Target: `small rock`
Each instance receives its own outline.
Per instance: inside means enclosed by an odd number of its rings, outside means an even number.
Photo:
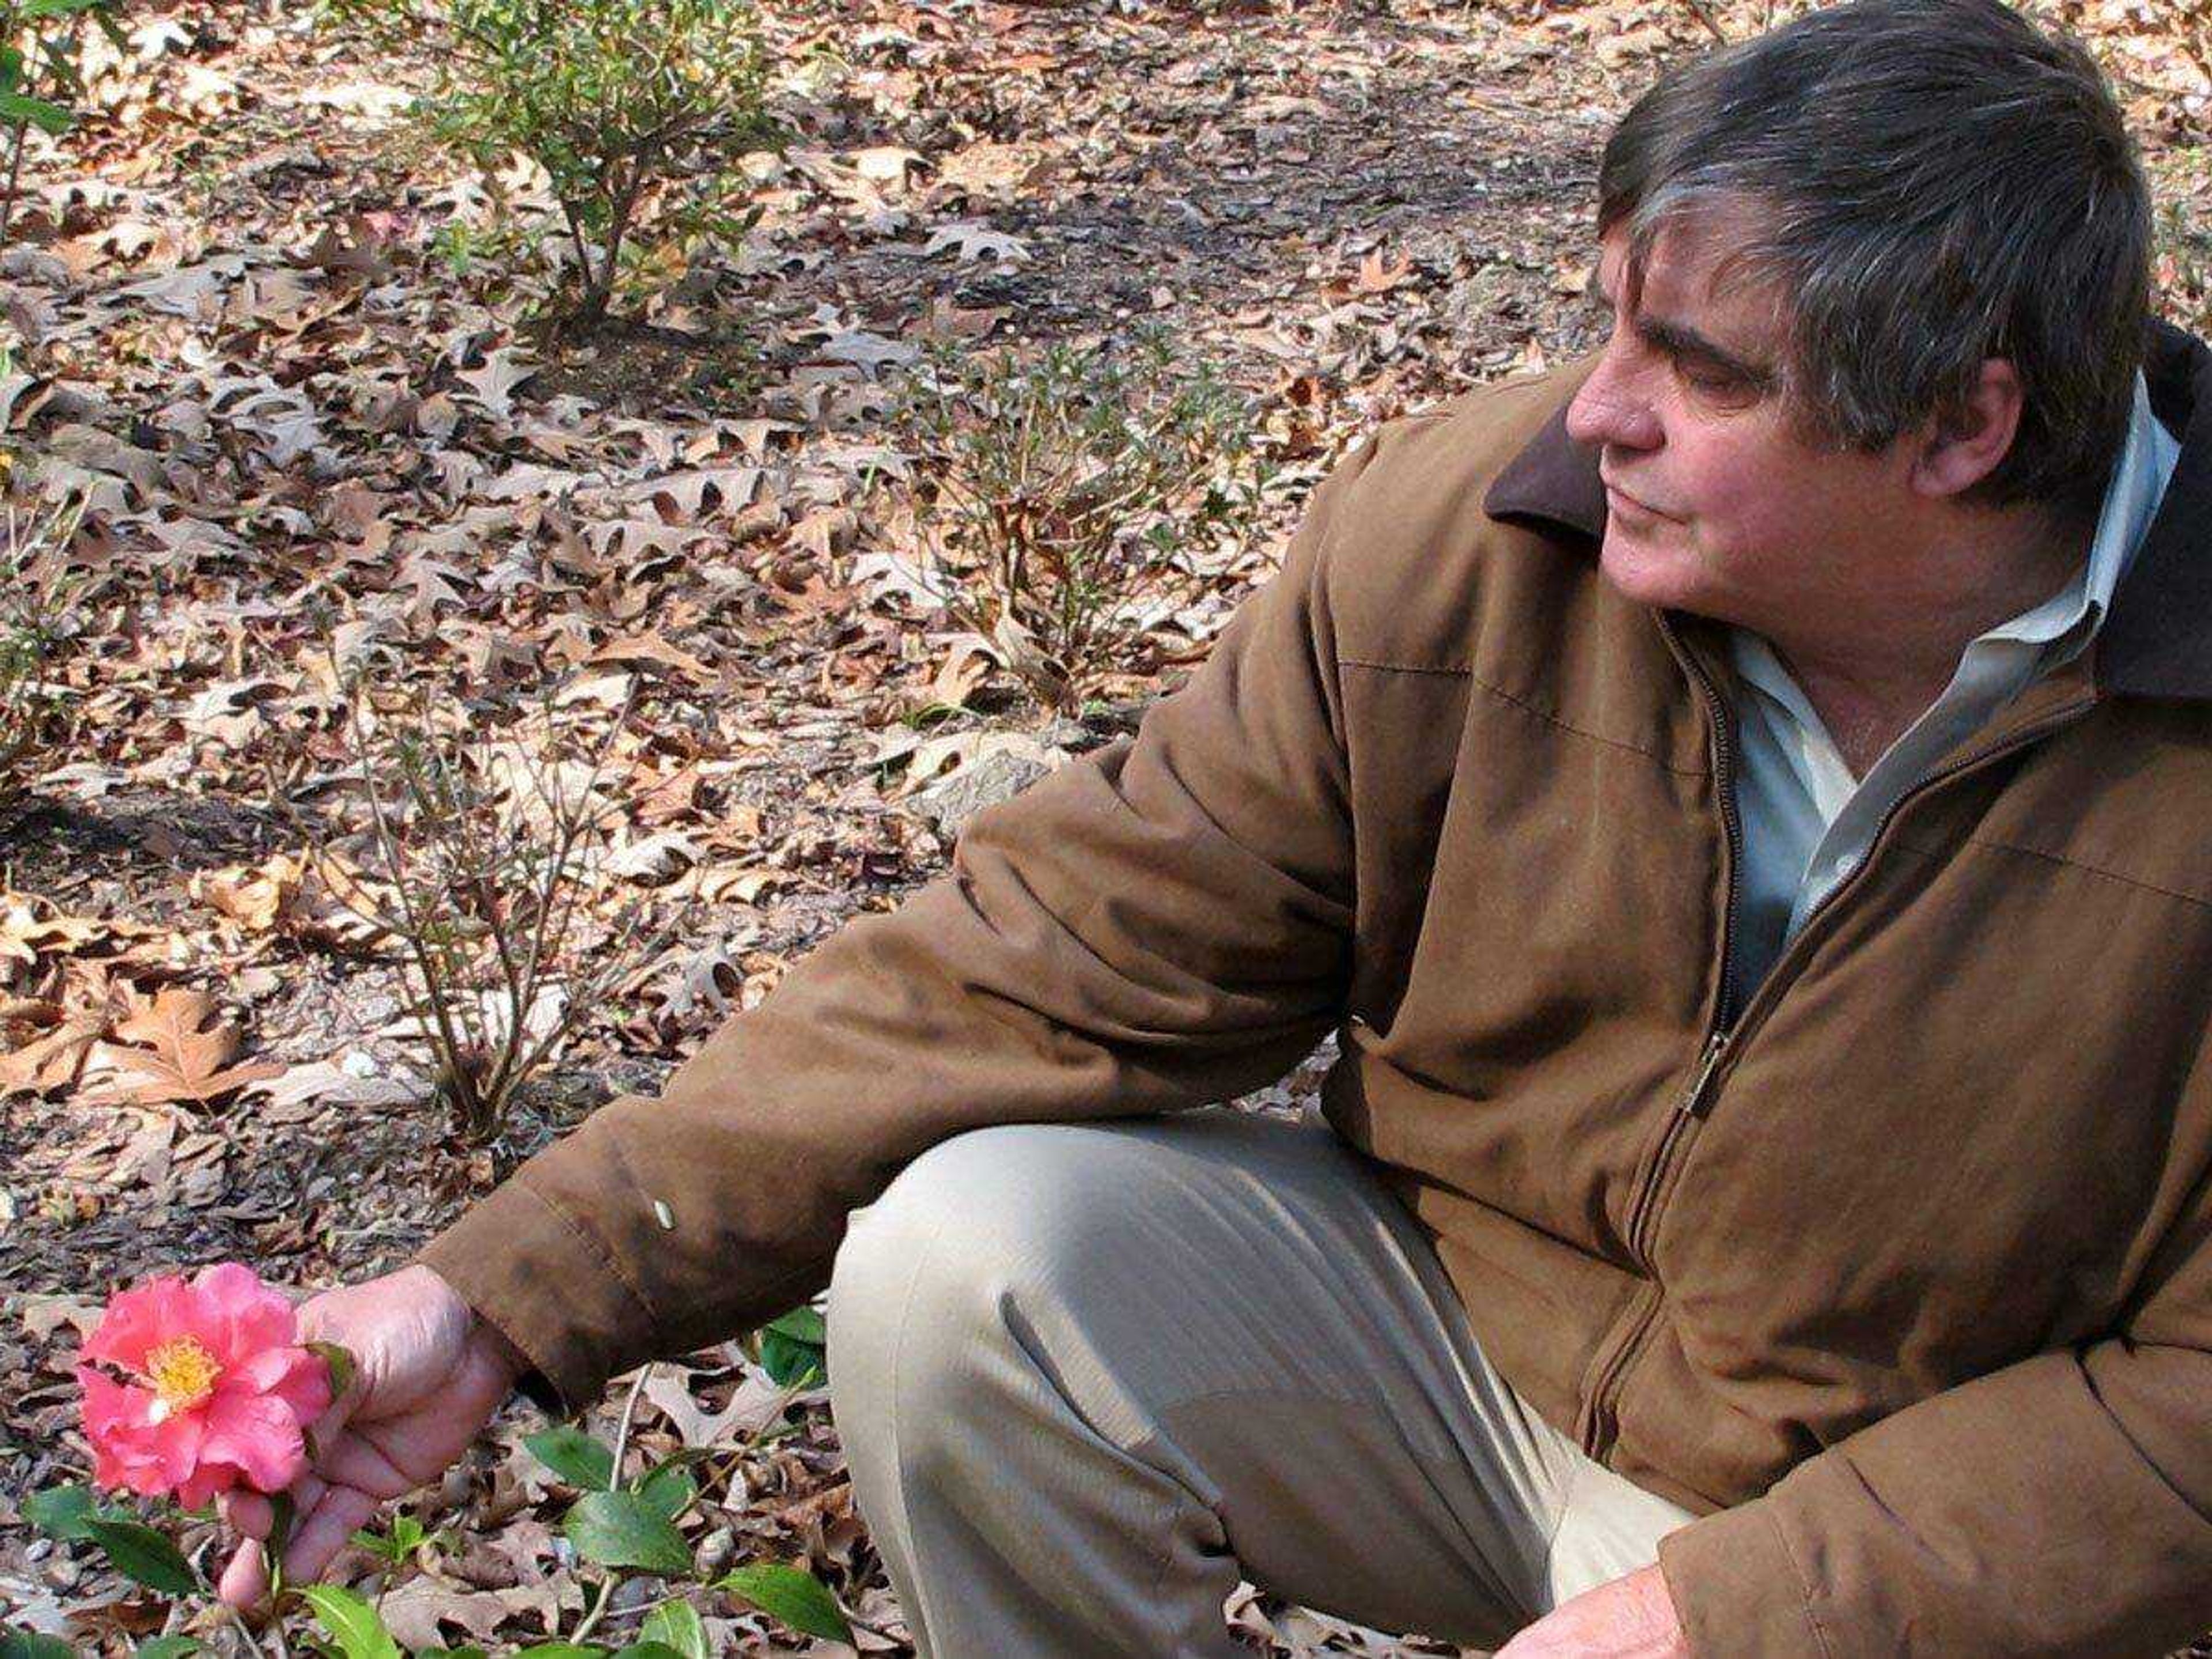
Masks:
[[[1012,797],[1050,769],[1039,762],[1007,750],[998,750],[964,768],[942,781],[927,787],[905,798],[899,805],[930,822],[940,838],[951,842],[974,812]]]
[[[734,1553],[734,1533],[729,1527],[720,1527],[713,1530],[702,1540],[696,1555],[700,1576],[710,1577],[720,1572],[729,1562]]]

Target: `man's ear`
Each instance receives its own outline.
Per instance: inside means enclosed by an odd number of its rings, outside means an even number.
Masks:
[[[1955,495],[1985,477],[2004,459],[2017,434],[2022,409],[2022,393],[2018,374],[2008,359],[1990,358],[1983,361],[1976,384],[1961,410],[1930,422],[1911,472],[1912,487],[1928,495]]]

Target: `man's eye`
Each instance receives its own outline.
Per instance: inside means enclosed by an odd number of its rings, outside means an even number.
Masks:
[[[1730,371],[1700,365],[1693,362],[1677,364],[1678,371],[1685,382],[1698,391],[1718,397],[1743,396],[1749,391],[1741,377]]]

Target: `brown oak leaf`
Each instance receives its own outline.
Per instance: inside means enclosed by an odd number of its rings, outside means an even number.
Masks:
[[[113,1035],[122,1042],[99,1043],[95,1060],[110,1087],[84,1097],[87,1104],[121,1103],[210,1104],[248,1082],[280,1074],[285,1067],[270,1060],[234,1064],[244,1040],[238,1026],[221,1020],[215,998],[206,992],[167,987],[117,1024]]]

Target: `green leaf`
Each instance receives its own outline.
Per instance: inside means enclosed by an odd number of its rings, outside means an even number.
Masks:
[[[166,1595],[182,1595],[192,1594],[199,1586],[191,1567],[172,1541],[155,1529],[136,1521],[92,1516],[83,1522],[88,1537],[102,1550],[112,1565],[137,1583]]]
[[[563,1424],[526,1436],[522,1442],[528,1450],[566,1483],[586,1491],[604,1491],[613,1484],[614,1462],[611,1448],[573,1425]]]
[[[631,1487],[653,1511],[673,1522],[696,1495],[696,1482],[687,1469],[678,1465],[665,1465],[640,1478]]]
[[[181,1634],[170,1634],[151,1638],[135,1650],[134,1659],[188,1659],[202,1650],[203,1644],[197,1638]]]
[[[85,1523],[94,1518],[128,1519],[127,1511],[101,1504],[93,1486],[79,1484],[46,1489],[31,1494],[21,1505],[25,1520],[56,1539],[71,1541],[88,1540],[91,1536]]]
[[[852,1644],[854,1633],[828,1588],[805,1569],[783,1564],[764,1563],[743,1565],[729,1572],[714,1586],[740,1597],[799,1632]]]
[[[671,1521],[637,1493],[623,1492],[587,1492],[567,1513],[562,1530],[585,1559],[608,1566],[631,1566],[663,1574],[689,1575],[695,1566],[690,1547]]]
[[[18,1631],[10,1626],[0,1624],[0,1659],[76,1659],[75,1651],[65,1640],[48,1634]]]
[[[73,124],[74,118],[70,112],[49,102],[27,97],[14,92],[0,93],[0,119],[9,121],[27,121],[56,136],[66,133]]]
[[[799,1342],[819,1347],[827,1346],[826,1322],[823,1313],[811,1306],[802,1306],[793,1310],[769,1322],[763,1328],[781,1334]]]
[[[782,1386],[817,1386],[826,1376],[826,1355],[823,1348],[796,1340],[772,1327],[763,1328],[760,1340],[761,1363],[772,1379]]]
[[[281,1563],[285,1549],[291,1539],[297,1519],[296,1503],[288,1489],[270,1495],[271,1516],[270,1531],[264,1541],[268,1559]]]
[[[674,1651],[678,1659],[713,1659],[701,1615],[693,1606],[681,1600],[663,1602],[648,1614],[637,1632],[640,1645],[661,1644]]]
[[[519,1651],[514,1659],[607,1659],[608,1650],[599,1646],[556,1641],[534,1645]]]
[[[334,1402],[344,1396],[357,1370],[357,1364],[349,1350],[337,1343],[319,1340],[304,1344],[307,1348],[324,1359],[328,1368],[331,1398]]]
[[[617,1651],[613,1659],[687,1659],[685,1656],[661,1641],[641,1641],[632,1644]]]
[[[351,1535],[352,1541],[395,1566],[402,1564],[423,1543],[426,1534],[419,1519],[410,1514],[396,1514],[390,1522],[388,1534],[380,1534],[371,1529],[356,1528]]]
[[[298,1594],[308,1602],[317,1621],[336,1643],[344,1659],[402,1659],[401,1651],[374,1607],[358,1594],[337,1585],[312,1583],[296,1587]]]

